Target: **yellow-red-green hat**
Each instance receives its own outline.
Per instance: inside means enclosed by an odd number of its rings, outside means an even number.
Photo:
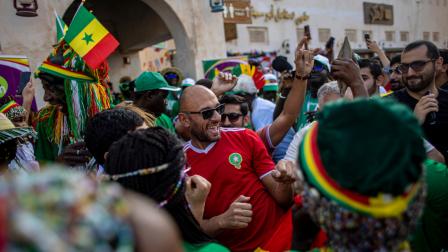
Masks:
[[[305,136],[299,150],[299,163],[306,180],[310,186],[315,188],[327,198],[350,210],[362,213],[376,218],[389,217],[397,217],[406,210],[408,205],[414,198],[421,186],[422,164],[426,157],[423,145],[422,131],[417,120],[411,111],[403,105],[390,100],[380,99],[362,99],[353,101],[340,101],[329,105],[318,115],[317,122],[313,124]]]

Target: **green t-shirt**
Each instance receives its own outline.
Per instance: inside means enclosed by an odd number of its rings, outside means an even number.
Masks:
[[[179,111],[179,100],[177,94],[177,92],[170,91],[167,97],[167,102],[166,111],[167,115],[173,118],[178,115]]]
[[[312,98],[310,92],[307,92],[305,98],[303,105],[300,112],[299,117],[296,123],[295,130],[298,131],[306,125],[307,125],[307,119],[306,112],[315,111],[317,110],[318,103],[318,99],[316,98]]]
[[[425,207],[423,214],[420,219],[416,230],[410,239],[412,251],[420,252],[421,251],[448,251],[448,169],[445,164],[438,163],[428,159],[425,163],[426,169],[426,177],[427,195]]]
[[[230,250],[223,246],[217,243],[208,243],[199,245],[195,245],[184,242],[183,245],[185,252],[230,252]]]
[[[155,123],[157,127],[158,126],[162,127],[166,129],[170,132],[174,134],[175,134],[175,129],[172,121],[169,116],[166,115],[166,114],[162,114],[156,119]]]

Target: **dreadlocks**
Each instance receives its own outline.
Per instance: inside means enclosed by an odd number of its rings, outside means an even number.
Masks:
[[[158,166],[167,163],[169,164],[168,168],[156,173],[150,175],[130,176],[118,180],[118,182],[126,188],[139,192],[151,198],[160,203],[166,203],[163,207],[168,211],[176,222],[181,231],[184,240],[190,243],[195,244],[212,241],[200,228],[189,208],[185,196],[185,186],[184,179],[182,175],[185,163],[185,159],[182,146],[175,136],[160,127],[145,129],[129,133],[110,147],[105,169],[108,175],[122,174],[146,168]]]

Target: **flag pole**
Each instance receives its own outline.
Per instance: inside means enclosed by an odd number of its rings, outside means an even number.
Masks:
[[[64,26],[63,28],[61,21],[60,23],[60,19],[55,9],[54,10],[54,14],[56,18],[57,22],[57,23],[59,26],[62,32],[64,33]]]
[[[74,16],[75,18],[80,9],[83,5],[85,1],[86,0],[81,1],[81,2],[78,8],[73,16],[72,20],[73,20]]]

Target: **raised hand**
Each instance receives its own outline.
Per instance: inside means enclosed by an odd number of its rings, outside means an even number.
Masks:
[[[211,89],[215,94],[218,97],[226,92],[231,90],[236,86],[238,78],[230,73],[222,72],[214,78],[213,83]]]
[[[277,164],[274,171],[271,174],[275,181],[276,181],[283,184],[291,184],[295,182],[296,180],[296,176],[295,167],[293,162],[288,160],[280,160]]]

